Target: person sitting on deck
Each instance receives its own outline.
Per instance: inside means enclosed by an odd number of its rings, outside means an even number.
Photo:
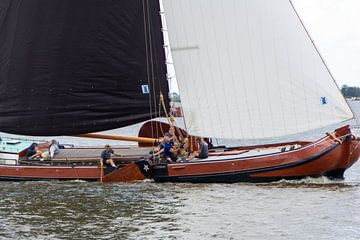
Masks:
[[[42,152],[38,150],[38,144],[36,143],[32,143],[28,148],[26,151],[26,155],[25,155],[27,159],[31,159],[40,158],[42,153]]]
[[[188,160],[192,160],[196,158],[203,159],[209,158],[208,157],[208,145],[203,138],[198,137],[197,136],[196,141],[198,145],[198,150],[191,153],[188,159]]]
[[[60,152],[59,145],[59,144],[54,138],[51,142],[51,144],[49,148],[50,157],[53,158],[54,156],[55,155],[59,153]]]
[[[108,144],[107,143],[104,147],[104,149],[101,154],[101,160],[104,166],[105,165],[111,166],[115,168],[116,168],[116,166],[112,158],[111,157],[112,153],[113,154],[115,155],[113,150],[112,150]]]
[[[56,154],[58,154],[60,151],[58,142],[55,139],[51,140],[51,141],[48,149],[49,150],[41,154],[41,157],[45,159],[50,159],[48,158],[52,159]]]
[[[153,155],[156,156],[163,154],[163,158],[166,159],[164,160],[170,162],[175,161],[177,160],[177,156],[175,154],[176,150],[174,148],[174,141],[170,133],[165,133],[164,138],[161,144],[160,144],[158,148],[159,150]]]
[[[189,156],[189,138],[187,137],[183,138],[185,139],[180,139],[180,142],[178,154],[178,161],[182,161],[186,160]]]

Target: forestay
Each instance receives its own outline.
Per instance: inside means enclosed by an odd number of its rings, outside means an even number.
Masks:
[[[187,127],[190,134],[202,136],[225,138],[263,138],[294,134],[340,122],[352,118],[353,114],[338,89],[336,84],[317,51],[290,2],[285,0],[163,0],[165,13],[176,72]]]

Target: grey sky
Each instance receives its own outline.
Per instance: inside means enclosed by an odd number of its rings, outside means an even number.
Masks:
[[[321,53],[339,85],[345,84],[353,86],[360,86],[360,0],[292,0],[298,12],[314,41]]]

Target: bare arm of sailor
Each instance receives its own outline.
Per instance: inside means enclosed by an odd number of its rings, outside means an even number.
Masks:
[[[164,149],[161,149],[154,154],[156,156],[157,156],[163,153],[164,151]]]

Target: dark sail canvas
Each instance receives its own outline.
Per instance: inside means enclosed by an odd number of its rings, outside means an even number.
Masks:
[[[50,0],[0,0],[0,131],[17,134],[46,136],[47,135],[72,135],[117,128],[155,117],[159,110],[159,95],[162,91],[166,99],[168,90],[159,4],[157,0],[144,1],[140,0]]]

